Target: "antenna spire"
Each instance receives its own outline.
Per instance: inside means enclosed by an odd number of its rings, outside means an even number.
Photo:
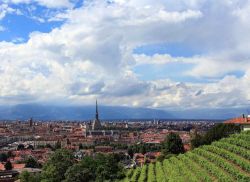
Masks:
[[[97,99],[96,100],[96,118],[98,121],[99,117],[98,110],[98,106]]]

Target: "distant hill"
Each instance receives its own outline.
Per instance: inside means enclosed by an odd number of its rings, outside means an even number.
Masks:
[[[45,120],[84,120],[93,119],[95,116],[95,106],[51,106],[47,105],[29,104],[24,105],[8,106],[9,107],[0,106],[0,119],[18,119],[23,120],[32,117],[36,119]],[[99,111],[100,119],[131,119],[154,118],[173,118],[175,117],[166,111],[152,109],[142,108],[135,108],[115,106],[99,106]]]
[[[247,109],[245,108],[232,109],[228,108],[222,109],[200,109],[178,110],[164,110],[144,108],[127,107],[117,106],[99,106],[99,110],[100,118],[104,120],[107,119],[226,119],[234,117],[239,116],[244,113],[246,114]],[[20,104],[22,105],[8,106],[0,106],[0,119],[16,119],[25,120],[31,117],[42,120],[84,120],[93,119],[95,115],[95,106],[59,106],[36,104]]]

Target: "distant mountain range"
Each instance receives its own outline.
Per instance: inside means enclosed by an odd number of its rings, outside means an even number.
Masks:
[[[244,113],[246,114],[247,108],[227,109],[196,109],[184,110],[176,111],[178,110],[171,111],[159,110],[157,109],[141,108],[125,107],[117,106],[99,106],[99,114],[101,119],[165,119],[225,119],[234,117],[239,116]],[[50,105],[30,104],[21,104],[23,105],[7,106],[0,106],[0,119],[8,119],[13,120],[17,119],[21,120],[25,120],[31,117],[35,119],[44,120],[86,120],[93,119],[95,115],[95,106],[54,106]]]

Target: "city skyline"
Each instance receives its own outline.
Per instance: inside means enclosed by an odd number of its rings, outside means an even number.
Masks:
[[[11,105],[31,103],[63,105],[91,105],[96,98],[101,100],[102,105],[153,108],[167,110],[181,110],[202,108],[206,109],[219,108],[249,108],[250,56],[248,49],[250,47],[249,40],[250,25],[248,21],[249,17],[250,3],[244,0],[228,1],[224,0],[219,2],[215,1],[178,0],[173,2],[168,0],[160,0],[156,2],[152,0],[91,0],[59,0],[55,1],[41,0],[1,0],[0,5],[0,57],[1,61],[0,70],[0,105]]]

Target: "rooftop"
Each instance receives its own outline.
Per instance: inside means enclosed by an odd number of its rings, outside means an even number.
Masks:
[[[223,123],[226,123],[231,124],[229,123],[234,124],[250,124],[250,117],[246,116],[247,117],[244,116],[240,117],[239,117],[228,120]]]

